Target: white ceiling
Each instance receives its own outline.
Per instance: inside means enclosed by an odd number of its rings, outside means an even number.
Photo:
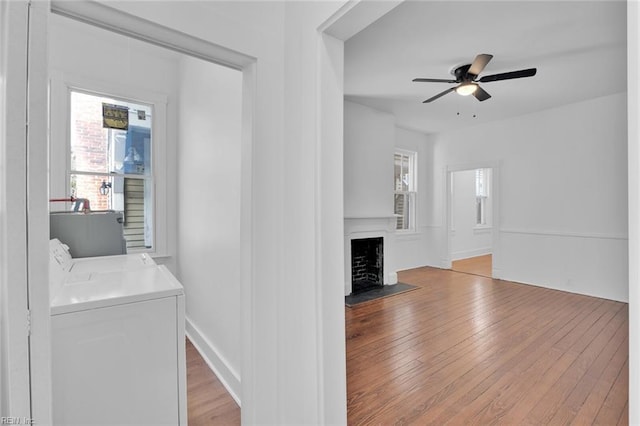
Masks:
[[[626,1],[601,1],[406,1],[345,43],[345,98],[394,114],[398,125],[428,133],[433,133],[529,113],[615,93],[626,91]],[[453,92],[429,104],[422,101],[452,86],[446,83],[416,83],[411,80],[417,77],[449,79],[452,68],[470,63],[479,52],[495,55],[480,76],[535,67],[538,75],[527,78],[481,83],[482,87],[493,97],[481,103],[472,96],[463,97]]]

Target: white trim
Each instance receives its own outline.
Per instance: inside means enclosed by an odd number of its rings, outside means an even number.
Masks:
[[[364,2],[361,0],[349,0],[338,10],[322,24],[319,27],[317,31],[322,32],[344,42],[402,3],[405,0],[393,0]]]
[[[28,288],[30,319],[30,372],[31,416],[38,424],[48,424],[52,418],[51,395],[52,390],[51,349],[51,331],[49,309],[50,304],[49,291],[49,254],[48,177],[49,119],[47,52],[48,22],[48,1],[42,2],[30,2],[27,87],[28,87],[27,121],[28,125],[27,136],[27,257]]]
[[[28,261],[27,234],[27,176],[34,171],[27,167],[27,135],[26,130],[28,101],[27,96],[28,30],[29,6],[27,1],[0,2],[0,48],[3,57],[0,61],[0,83],[2,87],[0,102],[0,292],[0,387],[2,415],[31,418],[31,389],[29,365],[28,312],[28,279],[27,275]],[[48,293],[45,285],[34,289]],[[43,399],[43,404],[51,401]],[[41,338],[35,335],[33,339]]]
[[[347,418],[346,361],[345,357],[346,349],[344,305],[344,287],[340,285],[345,267],[344,262],[344,227],[343,168],[334,166],[343,162],[343,115],[344,103],[343,98],[344,42],[320,31],[317,35],[316,80],[316,132],[315,143],[317,156],[315,160],[316,173],[315,178],[316,204],[314,233],[316,254],[315,258],[316,332],[316,339],[318,363],[317,375],[318,387],[318,424],[346,424]],[[336,285],[325,285],[332,282]]]
[[[623,234],[613,234],[595,233],[573,232],[549,230],[524,229],[506,228],[500,228],[499,232],[506,234],[517,234],[526,235],[547,236],[569,238],[605,239],[616,240],[629,240],[628,236]]]
[[[241,381],[239,373],[233,369],[223,355],[219,351],[212,342],[208,340],[192,322],[188,317],[185,317],[185,333],[191,342],[205,361],[208,366],[239,406],[241,406]]]
[[[388,232],[389,233],[395,233],[395,223],[396,215],[382,215],[378,216],[358,217],[344,217],[344,235],[347,236],[352,233],[363,232],[367,232],[372,230]]]
[[[254,346],[254,341],[258,338],[256,334],[255,313],[258,307],[254,300],[255,288],[258,284],[254,272],[254,266],[253,211],[254,207],[253,198],[253,145],[255,130],[257,79],[257,65],[254,61],[243,67],[242,91],[241,157],[240,210],[240,260],[241,264],[240,277],[242,311],[241,316],[242,337],[241,394],[244,408],[240,411],[242,418],[248,425],[256,421],[256,372]]]
[[[66,1],[52,0],[51,5],[51,12],[139,40],[143,41],[181,53],[232,68],[240,70],[254,62],[254,58],[178,31],[172,30],[147,20],[126,13],[101,4],[94,1]]]

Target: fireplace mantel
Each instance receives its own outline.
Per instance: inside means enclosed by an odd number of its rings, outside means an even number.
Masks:
[[[393,232],[395,228],[396,215],[391,215],[389,216],[345,216],[344,221],[344,229],[345,235],[355,232],[367,232],[376,231]]]
[[[395,265],[395,237],[396,215],[374,215],[370,216],[344,216],[345,253],[345,295],[351,294],[352,287],[351,266],[351,240],[355,239],[383,237],[384,241],[384,284],[387,285],[397,283],[397,275]]]

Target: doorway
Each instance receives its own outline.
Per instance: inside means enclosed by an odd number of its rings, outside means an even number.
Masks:
[[[468,258],[453,260],[451,270],[456,272],[460,272],[475,275],[484,276],[482,277],[492,278],[492,253],[481,255]]]
[[[447,255],[451,262],[451,270],[491,278],[494,277],[495,248],[494,225],[497,221],[496,193],[494,184],[497,167],[488,163],[468,166],[450,168],[447,174],[447,234]]]
[[[236,402],[242,393],[240,375],[248,345],[244,339],[243,316],[251,314],[242,299],[250,287],[251,207],[251,135],[252,119],[251,96],[254,70],[252,62],[238,54],[218,57],[217,47],[158,26],[128,29],[106,22],[104,26],[93,23],[120,16],[115,9],[104,15],[101,5],[94,5],[97,20],[55,8],[48,21],[51,76],[51,143],[50,192],[52,197],[66,197],[71,187],[93,197],[90,204],[95,209],[125,210],[125,223],[133,221],[126,204],[127,180],[148,180],[151,193],[147,198],[146,185],[135,191],[142,198],[140,215],[150,224],[149,238],[137,247],[127,247],[127,252],[146,251],[157,263],[166,265],[184,286],[186,303],[186,334],[208,366],[214,370]],[[100,170],[94,170],[97,159],[89,158],[86,167],[78,170],[79,148],[68,143],[75,133],[69,123],[80,123],[79,119],[70,119],[69,114],[77,93],[90,95],[98,113],[95,133],[102,134],[101,151],[94,149],[90,152],[94,157],[100,152]],[[128,109],[128,133],[103,129],[103,104]],[[127,135],[142,127],[141,122],[149,123],[146,135],[149,139],[131,152],[132,164],[127,168],[128,143]],[[158,39],[135,37],[136,32],[145,30]],[[217,280],[210,280],[212,267],[216,270]],[[216,321],[212,312],[228,321]],[[163,38],[172,41],[170,48],[163,43]],[[120,25],[131,21],[114,19]],[[118,195],[123,199],[118,208]]]

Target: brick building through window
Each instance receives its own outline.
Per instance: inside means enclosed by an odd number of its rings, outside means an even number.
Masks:
[[[71,103],[71,112],[68,179],[70,196],[89,200],[92,210],[115,210],[124,212],[124,235],[127,242],[127,249],[138,249],[151,248],[153,244],[153,222],[152,198],[153,178],[151,166],[151,106],[144,105],[72,90],[70,99]],[[121,129],[105,127],[103,116],[103,104],[126,108],[129,123],[126,129]]]

